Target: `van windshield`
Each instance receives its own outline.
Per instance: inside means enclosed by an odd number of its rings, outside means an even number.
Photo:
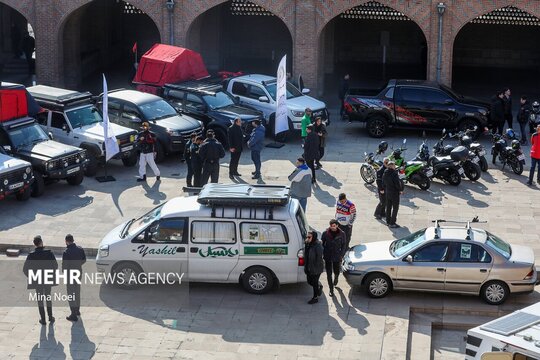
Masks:
[[[161,210],[165,203],[164,203],[142,216],[129,222],[128,222],[127,226],[124,230],[124,235],[123,237],[135,235],[137,234],[144,228],[149,224],[155,221],[160,219],[161,215]]]
[[[308,231],[309,231],[308,224],[305,214],[303,211],[302,207],[299,206],[298,210],[296,213],[296,218],[302,236],[302,240],[306,239]]]

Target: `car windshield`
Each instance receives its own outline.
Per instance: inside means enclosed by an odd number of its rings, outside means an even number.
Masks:
[[[102,116],[98,109],[92,105],[85,107],[65,112],[71,124],[72,128],[77,128],[94,124],[99,123],[103,121]]]
[[[498,252],[501,255],[507,259],[509,259],[510,258],[512,253],[510,244],[509,244],[496,236],[486,231],[487,238],[486,239],[486,245]]]
[[[409,251],[413,249],[425,241],[426,239],[425,235],[426,229],[422,229],[403,238],[394,241],[390,246],[390,250],[391,254],[395,257],[400,257]]]
[[[144,117],[144,120],[153,121],[170,117],[178,115],[175,110],[169,103],[161,99],[153,102],[150,102],[139,106],[140,109]]]
[[[295,87],[295,86],[288,82],[287,83],[287,99],[288,99],[299,97],[304,95]],[[275,99],[276,101],[276,95],[277,83],[274,82],[265,86],[266,89],[274,101]]]
[[[34,123],[33,125],[14,128],[9,130],[8,134],[12,143],[15,148],[20,148],[28,146],[41,142],[49,140],[48,136],[40,126]]]
[[[136,235],[141,230],[149,224],[155,221],[160,219],[162,207],[166,204],[164,203],[139,218],[133,220],[128,222],[127,226],[124,230],[123,237],[128,236]]]
[[[221,91],[211,95],[204,95],[203,98],[211,109],[217,109],[232,105],[234,105],[234,101],[230,95],[222,91]]]

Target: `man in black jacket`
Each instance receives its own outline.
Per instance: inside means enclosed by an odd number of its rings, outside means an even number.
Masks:
[[[312,183],[315,184],[316,182],[315,167],[315,162],[318,161],[320,154],[320,143],[319,137],[314,131],[314,126],[315,125],[311,124],[306,127],[307,134],[304,145],[304,154],[303,158],[305,159],[306,163],[312,172]]]
[[[327,275],[327,279],[330,291],[329,294],[332,298],[334,295],[334,286],[337,286],[342,261],[346,251],[347,251],[346,242],[346,234],[339,228],[339,224],[337,220],[333,219],[329,223],[330,227],[322,234],[323,256],[325,263],[325,267]],[[332,273],[334,273],[334,279],[332,279]]]
[[[376,173],[376,181],[378,192],[379,202],[375,210],[374,217],[378,220],[382,219],[382,217],[386,216],[385,207],[386,209],[386,197],[383,184],[383,175],[387,167],[389,159],[385,158],[381,167]]]
[[[191,161],[193,172],[193,187],[200,187],[202,186],[201,182],[203,162],[199,154],[200,145],[204,142],[202,136],[197,136],[192,144],[191,143],[190,150]]]
[[[203,163],[203,170],[202,177],[201,186],[207,185],[209,178],[212,183],[217,183],[219,179],[219,160],[225,156],[225,152],[222,144],[215,139],[215,133],[210,129],[207,133],[207,137],[199,149],[199,154]]]
[[[244,135],[241,128],[242,121],[239,117],[235,119],[233,124],[229,127],[228,131],[229,151],[230,149],[231,158],[229,168],[229,178],[234,180],[234,176],[242,176],[238,172],[238,165],[241,155],[243,149]]]
[[[526,96],[522,95],[520,99],[520,108],[518,112],[517,119],[520,126],[521,137],[520,140],[521,145],[527,145],[528,142],[526,132],[529,121],[532,108]]]
[[[186,184],[189,188],[193,186],[193,181],[192,183],[194,173],[191,158],[191,146],[195,140],[197,136],[196,133],[192,133],[190,137],[190,139],[186,144],[184,148],[183,158],[186,163],[187,167]]]
[[[504,117],[508,125],[508,128],[513,128],[513,124],[512,105],[511,91],[509,88],[505,88],[504,91],[503,103],[504,105]]]
[[[35,250],[28,254],[23,269],[24,274],[28,277],[30,272],[35,274],[41,272],[41,280],[45,279],[45,275],[44,271],[49,270],[58,270],[58,264],[54,255],[51,251],[44,248],[41,236],[37,235],[33,240]],[[52,310],[51,287],[56,285],[45,284],[42,280],[42,283],[34,283],[29,281],[26,289],[35,289],[40,317],[39,324],[46,325],[44,304],[46,303],[48,317],[51,324],[56,320],[53,316]]]
[[[396,164],[392,161],[388,161],[387,168],[384,172],[382,180],[386,197],[386,221],[387,225],[391,228],[399,228],[400,226],[396,224],[396,220],[399,207],[400,196],[403,192],[403,183],[400,179],[397,171],[396,170]]]
[[[346,74],[343,79],[341,83],[339,92],[338,97],[340,101],[340,116],[343,120],[344,110],[344,100],[346,95],[349,90],[350,85],[349,84],[350,77],[349,74]]]
[[[502,136],[504,126],[505,118],[505,110],[504,112],[505,107],[503,98],[504,98],[504,91],[500,91],[492,98],[491,107],[491,121],[493,125],[493,130]]]
[[[62,259],[62,269],[68,271],[75,270],[79,271],[80,277],[82,280],[82,266],[86,261],[85,251],[74,243],[74,238],[70,233],[65,236],[66,249],[63,254]],[[80,285],[73,281],[70,281],[67,286],[67,295],[70,296],[69,304],[71,312],[70,316],[66,317],[67,320],[72,321],[77,321],[80,314]]]

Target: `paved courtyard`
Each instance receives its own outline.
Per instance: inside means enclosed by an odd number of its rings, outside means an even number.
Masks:
[[[72,325],[64,319],[68,308],[56,308],[57,322],[52,326],[42,326],[37,323],[38,316],[36,308],[0,307],[0,358],[17,359],[143,359],[158,358],[203,359],[458,359],[465,346],[459,342],[467,328],[540,300],[539,289],[531,295],[513,296],[503,306],[488,306],[475,297],[409,293],[394,293],[384,299],[373,300],[342,282],[335,298],[325,295],[317,305],[307,305],[311,292],[306,285],[282,286],[279,290],[264,296],[246,294],[238,285],[191,285],[189,304],[179,308],[165,303],[151,303],[137,310],[116,303],[106,307],[82,308],[82,320]],[[324,229],[334,214],[335,198],[343,191],[357,205],[358,216],[354,226],[352,244],[394,239],[426,226],[434,219],[468,220],[476,216],[489,223],[478,225],[511,242],[533,247],[538,265],[540,261],[540,217],[539,187],[526,187],[525,175],[519,176],[490,164],[490,169],[476,184],[464,179],[459,187],[452,187],[436,180],[427,192],[407,185],[398,216],[399,229],[389,229],[372,217],[377,201],[374,185],[366,185],[358,174],[364,151],[374,151],[379,140],[367,137],[364,127],[358,123],[348,124],[334,120],[328,129],[329,135],[323,169],[318,171],[318,184],[308,202],[307,215],[310,225],[319,230]],[[156,183],[150,172],[148,184],[136,183],[137,168],[126,168],[114,160],[107,171],[118,180],[109,184],[86,178],[81,186],[73,187],[61,182],[48,186],[43,196],[25,203],[10,199],[0,202],[0,244],[29,245],[35,234],[40,234],[48,246],[63,246],[64,234],[72,233],[78,244],[86,248],[96,248],[102,237],[118,223],[140,215],[160,203],[177,196],[184,196],[186,166],[173,156],[160,166],[163,181]],[[267,184],[286,184],[295,160],[302,152],[298,138],[279,149],[264,148],[263,153],[263,182]],[[393,132],[386,140],[397,147],[406,136],[408,149],[405,158],[413,157],[420,142],[420,131],[400,131]],[[246,151],[242,157],[239,171],[247,182],[253,169]],[[220,181],[228,184],[228,156],[222,161]],[[428,134],[430,148],[439,134]],[[484,144],[490,147],[487,137]]]

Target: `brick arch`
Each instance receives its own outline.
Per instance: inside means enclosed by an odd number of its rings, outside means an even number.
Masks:
[[[34,0],[0,0],[0,3],[5,5],[15,10],[25,17],[28,22],[34,27],[35,27],[35,21]]]

